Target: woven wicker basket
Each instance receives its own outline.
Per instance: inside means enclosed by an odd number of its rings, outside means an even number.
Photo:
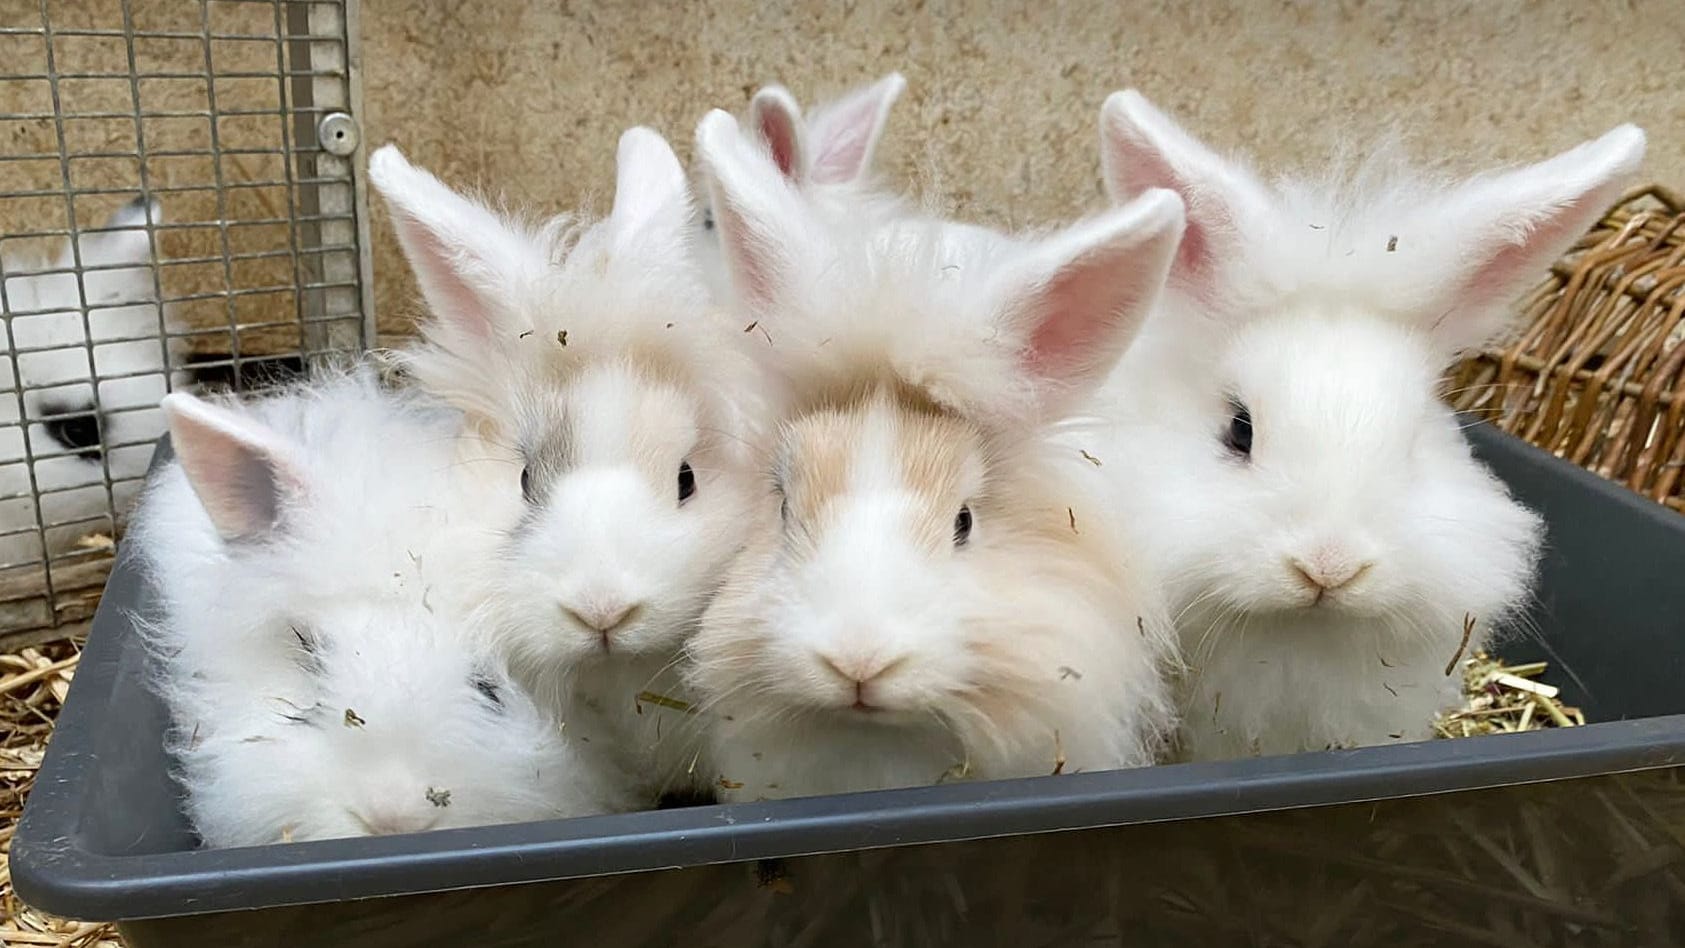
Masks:
[[[1523,301],[1524,319],[1509,345],[1487,349],[1460,365],[1451,375],[1451,403],[1510,432],[1685,514],[1685,197],[1657,185],[1629,192],[1553,269],[1549,277]]]

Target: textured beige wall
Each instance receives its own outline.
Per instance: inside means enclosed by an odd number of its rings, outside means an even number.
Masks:
[[[749,0],[611,4],[593,0],[363,0],[364,134],[370,145],[392,141],[455,184],[476,185],[547,211],[608,205],[614,140],[630,123],[654,124],[686,155],[695,123],[709,106],[740,110],[758,84],[783,80],[807,103],[900,68],[910,86],[893,114],[881,157],[888,182],[938,199],[964,216],[1000,224],[1048,223],[1098,205],[1094,119],[1106,93],[1133,83],[1218,146],[1248,149],[1273,164],[1312,164],[1340,139],[1365,140],[1395,126],[1411,136],[1416,151],[1462,166],[1536,158],[1630,119],[1651,131],[1650,178],[1685,185],[1685,3],[1680,0],[1290,2],[1286,0],[1122,0],[1032,4],[864,0],[757,5]],[[0,235],[65,226],[62,196],[16,197],[15,192],[59,186],[52,120],[5,118],[23,112],[52,114],[45,81],[0,80],[0,149],[43,159],[0,163]],[[202,70],[201,15],[218,31],[264,34],[274,29],[268,4],[130,0],[131,16],[141,28],[189,31],[188,39],[146,39],[135,46],[142,72]],[[231,182],[282,178],[278,156],[155,158],[147,164],[154,185],[211,185],[218,167]],[[378,308],[384,329],[402,332],[415,308],[410,280],[377,201],[374,224]],[[121,69],[125,50],[117,38],[60,36],[56,44],[60,71]],[[239,299],[239,321],[281,323],[258,345],[294,347],[290,290]],[[130,109],[129,82],[120,78],[62,82],[63,105],[73,111]],[[68,123],[71,151],[133,150],[133,122],[122,117]],[[122,7],[113,0],[48,0],[56,27],[120,27]],[[201,80],[143,80],[146,109],[203,109],[209,104]],[[151,148],[209,148],[206,120],[156,118],[145,123]],[[222,108],[277,106],[278,85],[269,79],[223,80],[216,85]],[[39,35],[0,35],[0,73],[40,72],[45,48]],[[226,211],[236,221],[284,213],[285,187],[230,191]],[[273,69],[272,42],[214,42],[219,71]],[[77,160],[78,185],[131,188],[139,181],[132,159]],[[279,119],[229,117],[220,124],[223,145],[273,146],[279,142]],[[222,289],[220,264],[169,265],[163,279],[171,296]],[[218,253],[215,229],[170,231],[161,238],[167,260]],[[165,211],[172,221],[216,221],[215,193],[208,190],[170,195]],[[234,251],[266,251],[287,246],[285,226],[241,226],[229,230]],[[289,262],[242,262],[232,277],[240,287],[290,283]],[[181,305],[180,316],[194,326],[225,326],[227,303],[213,297]],[[0,25],[35,27],[42,21],[40,0],[0,0]],[[98,222],[128,196],[78,197],[80,223]],[[205,347],[227,347],[221,332],[202,339]]]
[[[1291,2],[1287,0],[1125,0],[1040,3],[855,0],[782,4],[729,0],[684,3],[524,2],[487,3],[434,0],[366,0],[364,12],[365,126],[370,142],[396,141],[415,159],[457,184],[475,184],[547,210],[608,203],[615,137],[628,124],[649,123],[668,135],[684,156],[695,123],[709,106],[740,110],[757,84],[782,80],[805,102],[900,68],[910,81],[880,152],[890,182],[936,194],[964,216],[1005,224],[1050,222],[1098,203],[1095,118],[1106,93],[1134,84],[1219,147],[1247,149],[1272,164],[1313,164],[1341,139],[1367,139],[1395,127],[1407,133],[1414,152],[1462,167],[1540,157],[1631,119],[1650,131],[1649,177],[1685,185],[1685,6],[1678,0]],[[376,274],[382,327],[397,330],[413,307],[411,285],[380,209],[375,208]]]

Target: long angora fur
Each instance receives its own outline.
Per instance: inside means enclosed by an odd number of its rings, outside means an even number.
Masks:
[[[750,799],[936,783],[945,776],[994,778],[1148,765],[1172,720],[1162,670],[1170,654],[1167,619],[1121,525],[1098,500],[1096,468],[1052,439],[1057,423],[1115,361],[1161,284],[1181,223],[1180,203],[1167,192],[1039,241],[1011,242],[922,219],[851,226],[815,208],[722,113],[715,112],[699,128],[699,149],[715,188],[716,223],[740,302],[770,336],[763,356],[791,407],[766,466],[770,474],[750,548],[734,561],[689,650],[726,798]]]
[[[679,700],[683,689],[672,666],[719,580],[719,568],[743,546],[755,484],[752,462],[765,410],[753,351],[765,338],[713,305],[691,252],[692,205],[682,169],[665,140],[639,127],[621,139],[614,210],[603,221],[581,226],[561,218],[536,231],[455,193],[388,147],[371,158],[371,177],[386,199],[432,313],[421,325],[424,341],[406,357],[421,386],[468,411],[478,431],[502,448],[506,462],[498,477],[524,490],[528,508],[500,553],[495,626],[518,676],[546,701],[601,761],[639,785],[648,802],[696,772],[694,731],[670,702],[639,700],[642,693]]]
[[[1459,679],[1446,673],[1469,621],[1478,624],[1469,649],[1516,620],[1528,602],[1543,526],[1474,458],[1451,412],[1436,397],[1441,370],[1459,353],[1503,331],[1512,303],[1615,197],[1643,153],[1643,134],[1629,125],[1539,165],[1450,184],[1409,173],[1382,157],[1344,178],[1266,186],[1246,167],[1206,149],[1132,91],[1112,96],[1102,113],[1102,160],[1114,199],[1128,201],[1148,188],[1175,188],[1188,204],[1188,227],[1163,303],[1115,375],[1108,392],[1121,425],[1077,437],[1114,478],[1115,502],[1142,530],[1169,588],[1188,668],[1180,693],[1185,754],[1204,759],[1417,740],[1428,736],[1435,712],[1459,700]]]
[[[461,432],[460,414],[380,390],[370,373],[359,372],[247,404],[174,395],[164,402],[180,459],[159,470],[147,487],[128,541],[138,545],[163,607],[141,625],[155,663],[155,680],[173,715],[168,744],[178,763],[189,816],[208,846],[230,846],[548,818],[599,812],[621,805],[610,788],[580,764],[553,721],[516,686],[472,615],[486,595],[494,548],[520,515],[520,494],[488,487],[491,461]]]

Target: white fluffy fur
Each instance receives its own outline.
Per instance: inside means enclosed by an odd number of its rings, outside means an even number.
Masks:
[[[621,805],[612,787],[580,763],[553,720],[515,686],[472,613],[489,588],[488,567],[503,532],[520,516],[519,492],[494,487],[496,462],[460,433],[459,414],[380,391],[368,372],[250,403],[205,403],[179,393],[165,400],[180,460],[159,471],[144,493],[130,538],[142,551],[162,598],[163,614],[143,626],[174,721],[170,741],[187,794],[186,810],[208,846],[233,846],[548,818],[597,812]]]
[[[751,100],[746,128],[789,182],[798,187],[817,209],[841,215],[881,214],[900,210],[900,202],[873,187],[872,161],[893,106],[905,88],[905,79],[898,73],[891,73],[868,85],[853,89],[804,115],[795,97],[782,85],[769,85],[757,91]],[[694,251],[716,300],[731,299],[728,272],[721,251],[711,203],[707,203],[702,219],[703,227]],[[699,173],[705,182],[706,168]]]
[[[644,690],[678,699],[683,690],[671,668],[717,582],[719,567],[742,546],[754,491],[753,452],[765,410],[752,349],[766,346],[765,338],[713,306],[687,244],[694,226],[685,176],[667,144],[648,129],[632,129],[620,141],[616,202],[607,220],[577,228],[559,220],[536,232],[454,193],[388,146],[371,158],[371,176],[389,204],[434,316],[421,325],[426,344],[410,353],[409,363],[423,386],[472,412],[480,429],[509,452],[503,479],[525,478],[530,508],[501,554],[497,624],[520,678],[558,707],[569,729],[653,795],[690,774],[698,747],[682,713],[637,698]],[[695,493],[680,502],[681,467],[694,477]],[[608,632],[596,627],[625,614]]]
[[[1038,241],[1012,241],[925,219],[848,221],[828,214],[789,183],[728,115],[716,111],[699,128],[699,152],[708,169],[725,256],[743,304],[771,335],[765,358],[793,405],[772,464],[775,490],[759,511],[756,538],[733,566],[690,648],[693,680],[708,703],[720,785],[731,800],[931,784],[946,776],[1011,777],[1148,764],[1171,719],[1161,668],[1169,653],[1168,624],[1119,524],[1095,500],[1097,471],[1073,451],[1052,445],[1053,422],[1105,377],[1157,293],[1181,228],[1180,202],[1166,192]],[[956,547],[956,517],[963,505],[975,519],[971,537]]]
[[[81,536],[111,528],[105,514],[112,500],[122,513],[138,487],[164,422],[156,406],[165,392],[168,373],[147,223],[161,220],[158,204],[136,201],[122,207],[98,229],[78,234],[74,251],[68,240],[50,259],[26,260],[9,253],[5,261],[5,315],[17,357],[5,359],[3,383],[25,387],[21,408],[15,395],[0,396],[0,566],[29,562],[67,551]],[[81,415],[85,426],[96,417],[94,378],[99,378],[97,416],[101,439],[91,452],[61,441],[43,417]],[[25,427],[34,462],[34,490],[40,494],[40,523],[64,525],[46,529],[43,551],[25,449]],[[109,500],[102,482],[106,466],[117,484]],[[84,295],[87,306],[86,327],[82,310]],[[84,268],[78,286],[77,262]]]
[[[1123,425],[1076,436],[1113,474],[1117,503],[1143,530],[1169,586],[1189,667],[1182,683],[1183,750],[1203,759],[1415,740],[1428,736],[1433,713],[1457,700],[1459,682],[1444,672],[1462,637],[1465,614],[1480,624],[1470,648],[1480,647],[1527,605],[1542,527],[1477,460],[1435,392],[1440,371],[1457,353],[1502,330],[1511,304],[1615,196],[1643,153],[1643,134],[1629,125],[1539,165],[1450,185],[1410,175],[1379,159],[1344,180],[1264,186],[1249,169],[1207,150],[1132,91],[1110,98],[1102,113],[1102,160],[1113,197],[1126,201],[1147,188],[1172,187],[1186,198],[1190,221],[1164,303],[1115,375],[1108,394]],[[1225,446],[1234,401],[1249,410],[1254,443],[1249,459]],[[1336,587],[1319,594],[1311,574]]]

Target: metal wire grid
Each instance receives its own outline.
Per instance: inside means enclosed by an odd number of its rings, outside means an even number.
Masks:
[[[365,201],[349,155],[355,147],[357,3],[316,0],[0,0],[0,311],[4,311],[9,392],[0,387],[0,634],[86,619],[103,580],[111,543],[162,424],[156,405],[163,392],[214,380],[244,388],[255,364],[299,370],[320,359],[360,350],[371,340]]]

